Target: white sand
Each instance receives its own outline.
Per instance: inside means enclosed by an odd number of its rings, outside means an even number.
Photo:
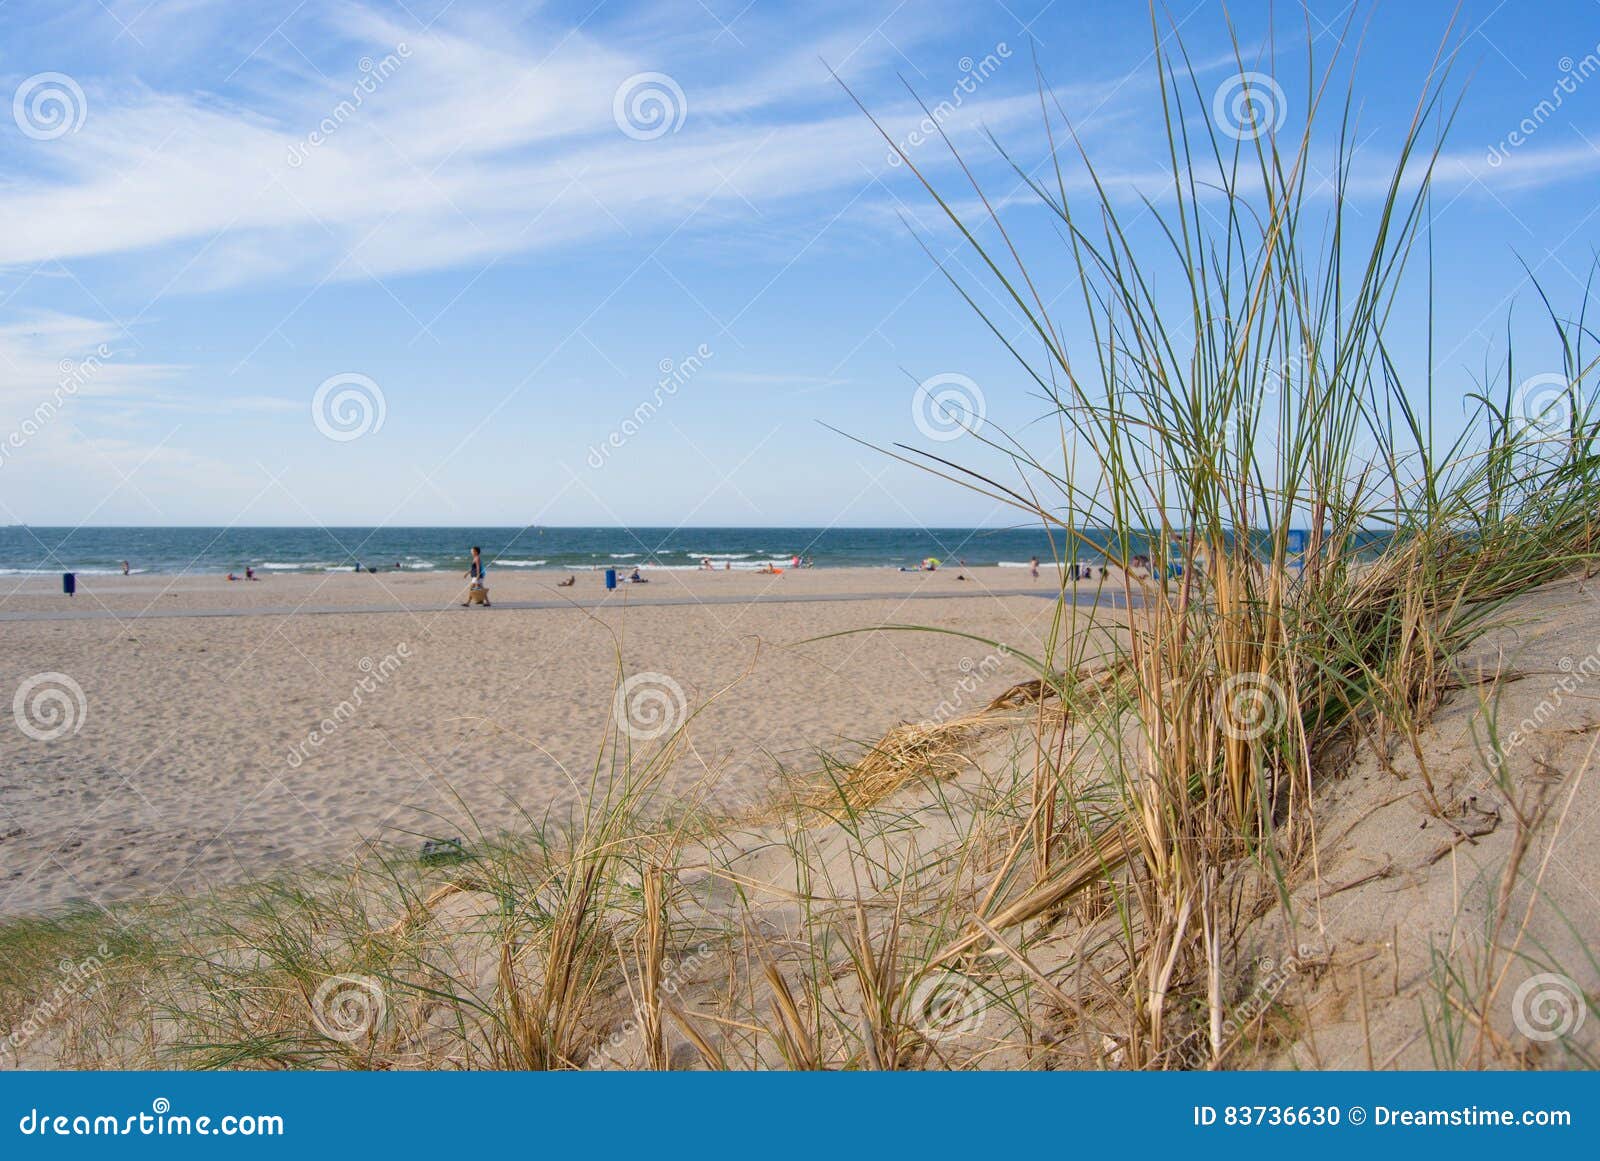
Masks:
[[[687,785],[718,771],[725,799],[760,789],[778,769],[814,769],[816,752],[875,740],[898,721],[927,719],[976,670],[983,678],[963,709],[1030,675],[1016,658],[986,662],[987,646],[944,635],[880,632],[799,645],[807,637],[895,622],[955,628],[1035,653],[1050,624],[1053,584],[1022,569],[941,570],[936,575],[841,569],[762,576],[745,573],[656,572],[653,582],[606,597],[598,574],[579,574],[577,587],[556,588],[561,573],[491,574],[496,609],[457,608],[463,581],[435,573],[274,576],[253,585],[214,578],[93,577],[69,600],[48,580],[29,581],[0,598],[0,614],[96,614],[92,619],[1,622],[0,691],[8,701],[34,674],[65,673],[83,689],[77,732],[38,741],[10,720],[0,732],[0,914],[37,911],[78,899],[105,904],[260,875],[309,860],[341,856],[366,839],[401,841],[523,826],[522,815],[567,810],[589,777],[611,719],[619,673],[664,673],[680,686],[693,719],[691,751],[676,775]],[[882,595],[873,600],[628,606],[641,599],[815,597],[841,593]],[[140,613],[346,608],[331,614],[151,617]],[[604,608],[519,610],[499,605],[561,598],[607,603]],[[323,738],[319,726],[360,689],[360,705]],[[989,596],[985,590],[1035,588],[1038,596]]]

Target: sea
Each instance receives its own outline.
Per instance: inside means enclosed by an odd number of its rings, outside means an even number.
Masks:
[[[216,574],[250,567],[262,573],[313,573],[364,568],[415,570],[464,570],[473,545],[481,546],[490,568],[577,571],[609,568],[698,569],[708,558],[717,569],[755,570],[771,565],[788,567],[796,554],[816,567],[914,568],[930,557],[949,565],[1026,567],[1033,555],[1046,562],[1062,553],[1043,529],[901,528],[704,528],[544,527],[502,528],[352,527],[46,527],[16,525],[0,527],[0,576],[50,575],[69,571],[87,575],[119,575],[126,560],[131,574]]]

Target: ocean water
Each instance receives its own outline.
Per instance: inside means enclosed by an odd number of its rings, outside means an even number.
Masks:
[[[117,575],[125,559],[135,573],[219,573],[251,567],[263,573],[347,570],[357,567],[464,570],[473,545],[481,546],[492,569],[592,570],[608,567],[694,569],[708,556],[717,568],[758,569],[772,563],[786,568],[796,553],[820,567],[912,567],[931,555],[949,564],[1025,566],[1033,555],[1046,562],[1061,552],[1042,529],[746,528],[314,528],[90,527],[80,528],[0,527],[0,576],[50,575],[65,572]]]

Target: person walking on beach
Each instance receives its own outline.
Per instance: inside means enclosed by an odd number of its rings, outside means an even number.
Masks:
[[[1032,579],[1039,579],[1039,557],[1033,556],[1030,561],[1030,568]]]
[[[486,580],[486,567],[482,559],[480,546],[473,546],[471,550],[471,560],[468,570],[464,575],[471,580],[471,589],[481,589],[483,593],[482,603],[486,607],[491,607],[488,597],[488,590]],[[471,602],[471,594],[469,589],[469,599],[462,602],[462,607],[467,607]]]

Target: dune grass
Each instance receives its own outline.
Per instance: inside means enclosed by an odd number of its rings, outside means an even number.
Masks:
[[[991,427],[970,433],[976,467],[902,448],[892,453],[1009,505],[1058,534],[1063,556],[1107,550],[1131,612],[1112,623],[1064,598],[1035,679],[954,717],[897,730],[854,762],[828,762],[768,812],[713,821],[664,788],[691,722],[649,747],[607,738],[575,821],[527,820],[532,837],[479,836],[469,863],[427,868],[380,854],[337,873],[241,888],[133,923],[139,952],[115,957],[120,1063],[195,1067],[722,1068],[1226,1067],[1297,1030],[1286,1011],[1266,1003],[1240,940],[1254,918],[1289,905],[1291,879],[1316,874],[1318,793],[1357,745],[1415,758],[1429,810],[1444,815],[1451,790],[1431,781],[1422,731],[1453,681],[1452,662],[1513,595],[1594,560],[1600,507],[1599,431],[1584,324],[1549,310],[1565,384],[1558,417],[1522,414],[1513,367],[1475,393],[1465,435],[1442,445],[1433,438],[1434,383],[1404,380],[1390,342],[1404,282],[1429,240],[1429,178],[1449,123],[1448,52],[1441,47],[1380,198],[1355,220],[1346,197],[1356,176],[1353,88],[1335,105],[1341,61],[1308,59],[1299,133],[1224,134],[1175,41],[1153,20],[1172,183],[1160,199],[1131,199],[1100,175],[1046,84],[1038,91],[1051,151],[1030,166],[994,143],[1065,246],[1069,285],[1052,285],[1061,254],[1030,256],[959,154],[977,219],[903,155],[970,252],[982,286],[946,270],[952,285],[1013,355],[1060,433],[1060,460],[1038,457]],[[1442,1064],[1485,1064],[1465,1018],[1498,976],[1496,964],[1442,962],[1434,1029]],[[0,929],[18,997],[37,991],[37,966],[99,936],[104,920],[79,916]],[[82,1043],[83,1017],[56,1026],[50,1049],[61,1063],[107,1063],[107,1049]],[[1064,288],[1078,303],[1061,314],[1050,305]]]

